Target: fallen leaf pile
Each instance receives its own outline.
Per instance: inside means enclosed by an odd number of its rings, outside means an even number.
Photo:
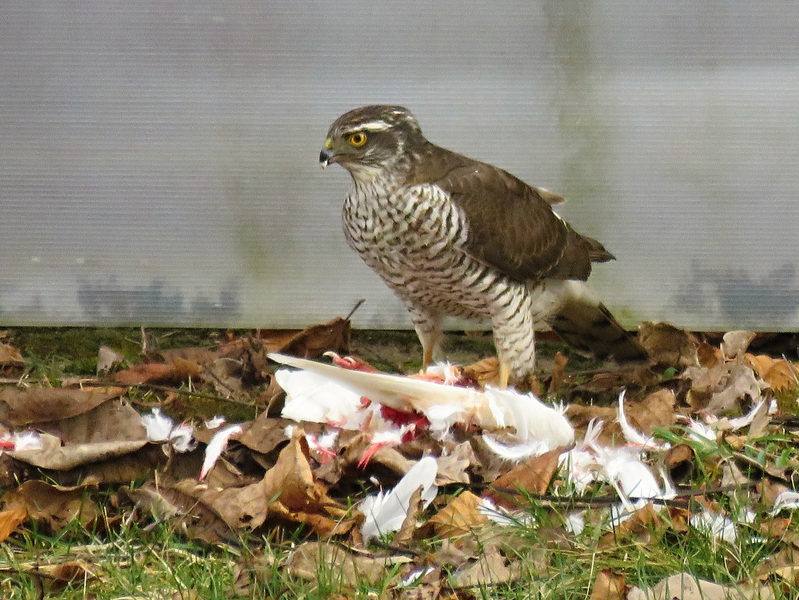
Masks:
[[[129,364],[113,348],[101,348],[97,379],[67,380],[62,388],[30,384],[23,378],[24,359],[17,348],[0,342],[0,490],[0,542],[29,528],[54,535],[75,521],[95,530],[123,530],[132,523],[167,523],[179,534],[208,545],[257,546],[276,531],[298,533],[300,539],[282,565],[292,576],[314,580],[321,569],[335,569],[345,591],[367,582],[387,582],[394,598],[474,598],[479,587],[545,579],[555,569],[550,550],[584,547],[589,531],[595,552],[694,534],[706,535],[708,545],[725,545],[747,537],[774,541],[758,568],[758,581],[717,583],[685,572],[654,582],[630,581],[631,571],[605,569],[596,574],[590,598],[772,598],[775,587],[796,585],[799,577],[799,536],[790,526],[799,502],[796,454],[771,456],[769,440],[795,440],[799,367],[788,360],[748,352],[751,332],[730,332],[717,347],[666,324],[644,324],[638,337],[652,358],[649,363],[571,374],[561,354],[531,387],[542,396],[483,385],[490,378],[491,360],[467,367],[439,365],[422,374],[405,376],[382,373],[361,359],[340,356],[349,345],[349,321],[340,319],[302,332],[226,339],[215,349],[188,348],[146,355],[141,363]],[[193,423],[174,419],[194,395],[213,394],[260,409],[256,419],[229,423],[224,416]],[[34,567],[60,585],[103,580],[102,559],[78,557],[74,561]],[[236,592],[246,596],[251,573],[238,564]],[[536,533],[525,555],[518,551],[519,529]],[[334,364],[315,361],[327,352]],[[155,391],[142,402],[141,390]]]

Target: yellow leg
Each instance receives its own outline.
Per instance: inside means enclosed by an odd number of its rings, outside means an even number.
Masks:
[[[509,367],[507,363],[500,360],[499,364],[498,375],[499,380],[498,384],[500,389],[505,389],[508,387],[509,379]]]
[[[423,347],[423,369],[433,364],[433,347]]]

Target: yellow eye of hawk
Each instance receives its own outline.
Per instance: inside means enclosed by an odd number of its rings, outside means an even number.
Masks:
[[[350,144],[356,147],[362,147],[366,142],[367,138],[366,134],[361,132],[357,132],[350,135],[348,140]]]

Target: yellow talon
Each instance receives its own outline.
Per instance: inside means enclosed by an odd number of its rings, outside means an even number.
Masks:
[[[508,386],[510,373],[508,364],[503,361],[499,361],[498,377],[499,381],[498,384],[500,389],[506,389]]]

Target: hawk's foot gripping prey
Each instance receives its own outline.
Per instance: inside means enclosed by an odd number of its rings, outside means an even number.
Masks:
[[[534,188],[505,171],[438,147],[425,139],[414,116],[404,107],[376,105],[359,108],[342,115],[332,124],[319,159],[323,166],[336,162],[349,171],[355,184],[343,206],[344,232],[350,245],[384,280],[407,306],[423,348],[425,365],[440,357],[443,339],[442,320],[446,316],[491,322],[503,379],[520,380],[533,371],[535,363],[534,330],[554,328],[566,341],[601,358],[612,357],[621,360],[645,358],[646,354],[583,283],[591,273],[592,263],[609,261],[614,257],[596,240],[579,234],[553,212],[551,205],[563,201],[559,196],[540,188]]]

